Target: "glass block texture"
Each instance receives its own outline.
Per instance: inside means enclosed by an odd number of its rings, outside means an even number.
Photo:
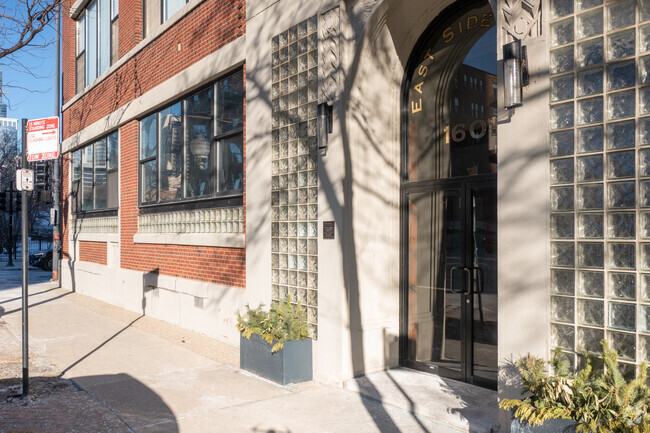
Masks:
[[[569,355],[574,354],[573,363],[579,362],[578,355],[583,349],[596,354],[600,351],[599,341],[604,338],[615,348],[630,374],[634,374],[636,364],[650,360],[650,0],[576,0],[550,2],[550,87],[549,91],[550,119],[550,264],[551,342]]]
[[[316,118],[318,98],[318,49],[317,16],[313,16],[272,38],[272,181],[271,186],[272,286],[271,297],[274,302],[283,301],[290,297],[293,303],[300,303],[304,308],[314,336],[317,337],[318,311],[318,174],[318,154]]]
[[[243,207],[231,207],[233,208],[205,209],[171,212],[138,215],[138,221],[139,233],[154,234],[172,233],[175,234],[185,233],[189,234],[193,233],[200,234],[244,234],[244,211]]]

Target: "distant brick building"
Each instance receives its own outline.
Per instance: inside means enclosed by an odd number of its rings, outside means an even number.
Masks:
[[[645,1],[554,1],[543,7],[541,1],[263,0],[78,0],[64,10],[62,127],[64,162],[63,286],[237,345],[234,312],[245,305],[291,298],[302,303],[314,333],[314,375],[319,381],[338,382],[360,374],[402,365],[514,394],[501,372],[508,359],[526,351],[546,356],[558,345],[576,363],[581,349],[595,350],[601,337],[613,341],[629,374],[650,354],[650,274],[649,209],[650,81],[650,6]],[[530,83],[523,90],[523,105],[506,107],[502,47],[519,39],[527,49]]]

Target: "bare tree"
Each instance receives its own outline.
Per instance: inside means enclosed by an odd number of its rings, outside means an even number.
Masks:
[[[40,40],[37,37],[54,19],[58,7],[64,0],[16,0],[12,3],[0,5],[0,59],[11,55],[26,46],[43,47],[52,41]]]

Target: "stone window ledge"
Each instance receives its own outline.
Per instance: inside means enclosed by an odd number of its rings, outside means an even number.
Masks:
[[[120,235],[116,233],[79,233],[77,234],[72,234],[71,236],[72,240],[77,241],[100,242],[120,242]]]
[[[162,233],[150,234],[135,234],[133,237],[133,243],[152,244],[165,244],[214,247],[241,248],[245,248],[245,240],[243,235],[231,234],[217,234],[195,233],[181,233],[177,234],[171,233]]]

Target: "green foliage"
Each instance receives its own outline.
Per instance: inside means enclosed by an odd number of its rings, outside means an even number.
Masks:
[[[577,421],[577,433],[650,433],[650,389],[646,386],[647,376],[647,364],[642,364],[637,378],[627,383],[619,369],[617,352],[601,340],[603,369],[597,368],[598,359],[588,355],[585,368],[574,374],[571,370],[568,362],[557,348],[550,363],[552,374],[547,373],[545,361],[529,355],[516,362],[524,387],[522,394],[530,394],[522,399],[503,399],[499,405],[502,409],[514,410],[514,416],[519,420],[534,425],[541,425],[545,420],[562,418]]]
[[[243,337],[250,339],[251,334],[259,334],[272,348],[272,352],[274,353],[282,349],[284,343],[288,341],[298,340],[310,338],[310,330],[307,322],[305,313],[300,303],[296,305],[291,303],[290,296],[285,303],[273,303],[269,311],[263,311],[263,304],[252,310],[248,304],[246,306],[247,312],[243,315],[237,312],[237,329],[241,332]]]

